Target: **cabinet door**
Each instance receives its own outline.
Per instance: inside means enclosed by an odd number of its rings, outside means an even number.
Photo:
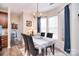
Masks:
[[[4,48],[8,46],[8,36],[3,36],[2,39],[2,47]]]
[[[3,28],[7,28],[8,26],[8,15],[9,14],[5,13],[0,12],[0,26],[1,24]]]

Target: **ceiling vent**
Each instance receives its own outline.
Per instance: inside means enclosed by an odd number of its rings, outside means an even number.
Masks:
[[[53,5],[55,3],[49,3],[49,5]]]

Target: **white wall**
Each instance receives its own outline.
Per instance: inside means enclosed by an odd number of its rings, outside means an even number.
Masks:
[[[10,22],[18,25],[18,29],[16,30],[17,32],[17,39],[20,40],[21,40],[21,34],[23,31],[23,15],[12,14],[11,12],[11,16],[10,14],[11,18],[9,19],[12,21]]]
[[[71,35],[71,53],[75,55],[78,55],[79,55],[79,16],[78,17],[79,11],[79,4],[75,3],[77,4],[71,4],[70,7],[70,25],[71,29],[70,27]],[[77,53],[78,53],[78,54],[77,54]]]
[[[35,34],[36,32],[36,30],[37,28],[36,29],[37,25],[36,27],[37,23],[36,19],[34,19],[34,17],[30,14],[24,12],[23,15],[23,33],[28,34],[30,34],[33,28],[34,32]],[[32,21],[32,26],[30,27],[26,26],[26,21]]]
[[[18,24],[19,22],[18,23],[19,19],[19,16],[15,14],[12,14],[12,12],[10,18],[11,16],[11,23],[13,23]]]
[[[64,40],[64,8],[58,15],[58,40]]]
[[[18,31],[17,35],[19,40],[23,39],[22,38],[21,34],[23,31],[23,15],[22,13],[19,17],[18,24]]]

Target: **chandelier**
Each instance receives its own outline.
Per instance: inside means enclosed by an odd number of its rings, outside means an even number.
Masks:
[[[33,13],[34,17],[40,17],[42,15],[39,10],[39,4],[37,2],[36,7],[36,11],[37,12]]]

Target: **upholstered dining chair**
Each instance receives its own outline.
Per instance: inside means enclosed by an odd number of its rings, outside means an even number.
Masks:
[[[49,38],[53,38],[53,33],[47,33],[47,36],[45,37]],[[47,48],[49,48],[51,49],[51,53],[52,51],[52,46],[47,46],[49,47],[46,47],[46,56],[47,54]],[[53,49],[54,49],[54,45],[53,44]],[[54,50],[53,51],[53,56],[54,54]]]
[[[22,37],[23,36],[25,47],[25,53],[27,49],[28,54],[28,56],[29,54],[30,56],[29,51],[28,39],[29,36],[25,34],[21,33]]]
[[[38,51],[39,50],[35,48],[32,36],[29,36],[28,42],[29,46],[29,50],[31,55],[34,56],[40,55]],[[42,48],[42,56],[44,51]]]

